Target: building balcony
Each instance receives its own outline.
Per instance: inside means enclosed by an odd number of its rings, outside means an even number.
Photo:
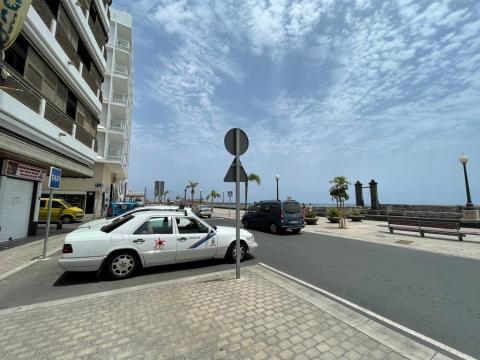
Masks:
[[[128,51],[130,51],[130,42],[127,40],[121,38],[117,38],[117,47],[119,47],[121,49]]]
[[[30,9],[27,20],[24,26],[25,32],[30,37],[32,42],[36,43],[41,51],[48,60],[49,64],[65,75],[64,77],[80,97],[85,92],[84,102],[91,105],[91,108],[95,108],[101,111],[101,92],[99,92],[99,86],[94,86],[87,74],[83,72],[83,65],[77,52],[69,41],[61,24],[58,24],[53,14],[43,0],[34,0]],[[91,91],[89,94],[85,93]]]
[[[126,164],[126,157],[123,151],[123,149],[111,148],[109,148],[107,152],[107,157],[106,155],[107,160],[115,161],[119,161],[124,167]]]
[[[127,132],[127,128],[126,121],[124,120],[111,120],[109,130],[112,130],[120,134],[124,139],[128,136]]]
[[[127,106],[128,102],[128,98],[126,94],[118,93],[119,92],[114,92],[112,93],[111,102],[123,105],[123,106]]]
[[[53,103],[47,99],[31,85],[25,79],[6,63],[1,60],[0,67],[5,69],[8,74],[3,83],[3,90],[18,101],[32,110],[66,133],[70,135],[89,149],[93,149],[95,145],[95,136],[90,134],[84,129],[76,124],[74,119],[70,117]]]
[[[115,74],[124,76],[128,77],[129,73],[127,66],[125,66],[117,64],[116,66],[115,64],[114,72]]]

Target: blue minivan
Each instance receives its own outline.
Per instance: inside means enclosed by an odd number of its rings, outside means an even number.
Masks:
[[[280,233],[287,230],[291,230],[295,233],[299,233],[304,226],[303,212],[300,203],[294,200],[279,201],[273,200],[271,201],[262,201],[254,204],[243,216],[242,221],[244,228],[261,228],[268,229],[272,234]]]
[[[115,201],[111,202],[107,209],[107,217],[114,217],[122,214],[135,208],[139,206],[137,202],[130,202]]]

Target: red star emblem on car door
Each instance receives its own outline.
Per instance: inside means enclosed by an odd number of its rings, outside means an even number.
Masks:
[[[155,248],[158,249],[163,249],[164,245],[166,241],[165,240],[157,239],[159,240],[155,240]]]

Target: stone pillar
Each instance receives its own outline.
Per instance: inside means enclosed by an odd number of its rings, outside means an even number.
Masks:
[[[355,186],[356,205],[358,207],[362,207],[364,206],[363,191],[363,184],[358,181],[354,184]]]
[[[378,184],[372,179],[370,183],[369,182],[370,189],[371,205],[371,209],[374,210],[378,210],[378,195],[377,186]]]

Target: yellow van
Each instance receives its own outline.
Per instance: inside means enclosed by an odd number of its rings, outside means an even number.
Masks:
[[[80,221],[84,218],[84,213],[82,209],[71,205],[67,203],[61,199],[52,199],[51,222],[58,222],[60,219],[65,225],[74,221]],[[41,198],[40,202],[39,221],[47,221],[48,211],[49,198]]]

